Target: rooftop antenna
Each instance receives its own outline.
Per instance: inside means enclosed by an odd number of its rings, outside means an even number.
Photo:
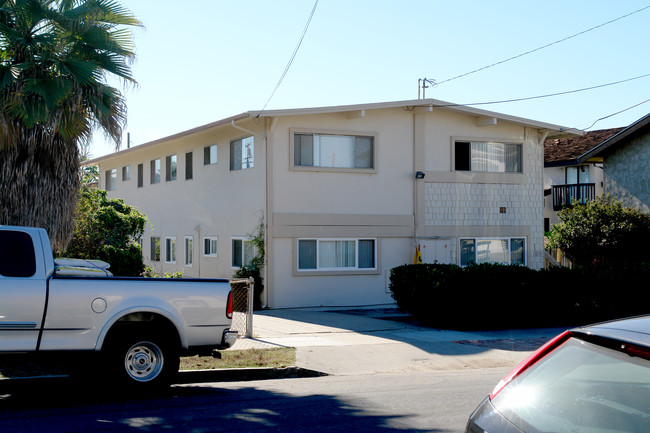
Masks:
[[[427,88],[429,88],[428,84],[432,85],[430,86],[435,86],[436,84],[435,80],[428,79],[426,78],[421,78],[423,79],[418,79],[418,99],[426,99],[425,92]],[[420,90],[422,90],[421,95],[420,97]]]

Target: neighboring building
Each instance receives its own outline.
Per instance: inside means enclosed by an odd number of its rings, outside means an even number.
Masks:
[[[604,162],[604,191],[627,206],[638,209],[650,214],[650,113],[601,143],[584,156],[588,158],[602,158]]]
[[[624,128],[614,128],[587,132],[581,136],[546,139],[544,146],[544,230],[549,231],[550,227],[558,222],[556,212],[565,206],[570,206],[574,200],[581,202],[591,200],[603,194],[603,157],[592,156],[589,152],[605,141],[619,132]]]
[[[156,270],[167,272],[182,270],[187,277],[229,277],[256,254],[248,238],[262,220],[266,225],[265,247],[266,253],[264,305],[276,307],[371,305],[392,302],[388,287],[390,268],[412,262],[416,245],[420,245],[424,262],[460,263],[491,261],[523,264],[536,269],[544,266],[542,185],[543,181],[543,144],[547,138],[581,133],[554,125],[428,99],[357,105],[245,113],[87,162],[100,166],[102,186],[146,214],[150,222],[142,243],[146,262]]]

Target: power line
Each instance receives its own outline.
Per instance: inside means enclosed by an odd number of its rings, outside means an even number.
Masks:
[[[318,0],[316,0],[313,7],[310,15],[304,28],[301,36],[297,45],[294,50],[292,55],[272,93],[271,94],[266,103],[256,117],[259,118],[262,113],[265,109],[268,104],[281,84],[289,69],[299,49],[309,27],[314,14],[318,4]]]
[[[650,8],[650,4],[642,8],[606,22],[556,41],[503,60],[497,62],[463,74],[438,82],[437,83],[438,85],[487,69],[524,56],[541,50],[552,46],[576,37],[602,27],[643,11]]]
[[[650,98],[622,110],[600,118],[593,122],[589,127],[585,128],[584,129],[584,130],[588,130],[592,128],[595,124],[601,121],[622,113],[629,110],[639,106],[648,102],[650,102]],[[578,129],[583,129],[581,128],[575,128]]]
[[[487,105],[504,103],[517,102],[529,100],[545,98],[570,94],[616,85],[643,78],[650,77],[650,73],[613,82],[589,87],[567,91],[541,95],[511,99],[494,101],[459,104],[453,104],[433,105],[436,107],[446,107],[469,106]]]

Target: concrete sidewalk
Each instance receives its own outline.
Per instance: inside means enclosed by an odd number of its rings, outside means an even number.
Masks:
[[[253,321],[253,338],[238,340],[233,349],[284,347],[295,347],[297,351],[296,367],[336,375],[352,375],[407,371],[476,368],[513,367],[531,352],[554,336],[562,332],[565,328],[465,332],[434,329],[415,325],[407,321],[393,308],[330,311],[306,309],[270,310],[255,313]]]

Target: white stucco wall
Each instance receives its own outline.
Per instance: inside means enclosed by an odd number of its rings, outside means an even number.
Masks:
[[[247,133],[227,127],[170,140],[153,146],[134,147],[100,163],[100,185],[104,188],[105,170],[118,169],[116,190],[108,193],[109,197],[120,198],[145,214],[149,221],[142,241],[145,264],[158,273],[183,271],[185,277],[220,278],[231,278],[235,270],[231,265],[231,237],[244,237],[254,231],[264,214],[265,193],[264,188],[265,168],[264,164],[265,148],[263,139],[255,138],[255,166],[246,170],[230,171],[229,149],[231,139],[240,139]],[[178,159],[177,180],[165,181],[165,157],[175,153]],[[176,264],[165,262],[165,237],[176,237]],[[203,241],[206,236],[217,237],[218,253],[216,257],[206,257],[203,253]],[[218,163],[211,165],[204,165],[203,147],[217,143]],[[194,248],[192,267],[184,266],[184,236],[192,236]],[[156,263],[150,259],[150,238],[158,235],[161,239],[161,260]],[[150,184],[150,160],[161,159],[161,181],[157,184]],[[193,151],[193,179],[185,180],[185,153]],[[144,164],[143,187],[137,188],[137,164]],[[122,182],[122,168],[126,165],[131,165],[131,180]]]

